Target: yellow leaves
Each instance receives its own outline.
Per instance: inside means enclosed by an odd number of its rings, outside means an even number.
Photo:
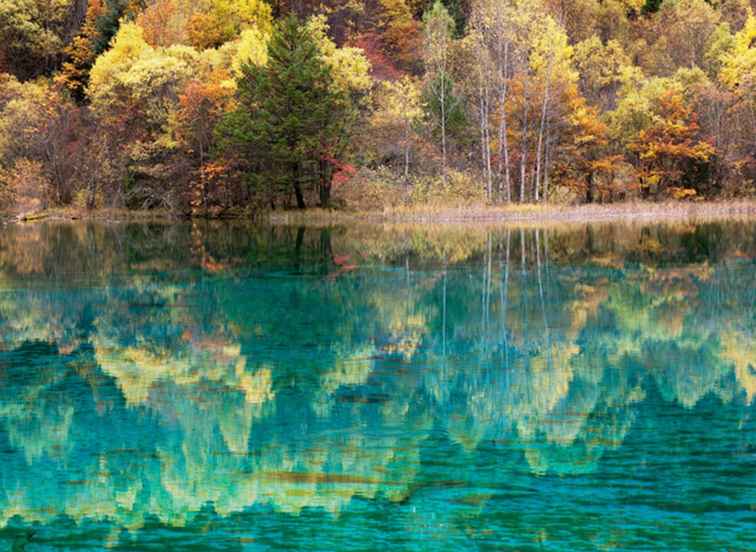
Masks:
[[[138,109],[157,126],[167,126],[180,89],[193,77],[207,78],[216,73],[212,63],[218,60],[200,53],[190,46],[175,44],[165,48],[154,48],[145,41],[143,30],[135,23],[124,23],[115,38],[111,49],[98,58],[91,72],[89,92],[93,107],[107,117],[117,114],[122,110]],[[163,145],[174,147],[175,143],[167,133],[161,138]]]
[[[224,23],[218,18],[206,13],[197,13],[192,16],[187,26],[187,32],[190,43],[195,47],[199,49],[206,49],[218,47],[228,40],[222,25]]]
[[[637,13],[639,13],[645,4],[647,0],[621,0],[621,3],[627,8],[633,10]]]
[[[213,0],[213,7],[215,11],[219,16],[231,19],[238,18],[240,30],[254,27],[263,33],[270,34],[272,31],[272,11],[268,3],[263,0]]]
[[[423,115],[420,84],[410,77],[406,76],[397,81],[385,81],[380,84],[380,90],[377,96],[380,102],[380,107],[373,113],[372,122],[377,126],[381,126],[397,124],[410,124],[419,120]]]
[[[548,79],[555,78],[568,82],[575,82],[578,76],[572,65],[573,48],[569,44],[569,40],[565,31],[552,17],[548,16],[541,23],[540,32],[535,33],[532,53],[530,57],[530,66],[536,74]]]
[[[687,164],[691,161],[706,162],[716,153],[714,146],[706,141],[700,139],[696,114],[682,93],[673,88],[652,96],[647,99],[651,113],[646,115],[648,121],[628,145],[629,149],[636,153],[639,163],[639,171],[644,188],[658,187],[656,193],[664,191],[662,185],[669,186],[668,192],[681,194],[685,197],[690,197],[689,192],[679,191],[688,188],[679,184],[685,173]],[[672,188],[680,188],[676,193]]]
[[[272,399],[275,395],[272,389],[272,373],[269,367],[264,367],[252,374],[245,371],[244,357],[240,357],[235,370],[238,381],[238,387],[245,393],[245,399],[248,404],[260,405]]]
[[[423,20],[424,26],[424,58],[427,71],[435,76],[447,72],[447,67],[450,47],[453,41],[454,22],[441,0],[436,0],[431,10],[426,13]]]
[[[716,154],[716,148],[711,144],[705,141],[701,141],[694,145],[691,151],[693,157],[701,161],[707,161]]]
[[[51,151],[49,142],[44,142],[49,135],[48,130],[61,113],[69,107],[56,89],[43,80],[21,83],[12,78],[0,80],[0,152],[0,189],[3,202],[15,202],[28,209],[45,206],[52,193],[49,167],[45,156]]]
[[[182,61],[190,65],[197,66],[201,63],[201,56],[195,49],[188,46],[178,44],[170,46],[163,50],[164,54],[169,57]]]
[[[63,84],[67,88],[77,97],[84,97],[90,69],[96,58],[95,43],[99,36],[96,23],[103,13],[104,7],[102,0],[91,0],[88,6],[84,23],[79,33],[71,42],[65,50],[68,60],[64,63],[60,74],[56,77],[56,81]]]
[[[600,158],[592,162],[591,165],[592,169],[597,172],[603,172],[608,173],[615,172],[622,163],[623,159],[622,155],[617,154],[615,155],[608,155]]]
[[[165,178],[170,167],[164,163],[154,163],[154,159],[168,152],[174,152],[182,145],[180,129],[181,125],[180,100],[181,94],[188,82],[194,78],[212,82],[210,77],[224,72],[214,70],[210,60],[189,46],[176,44],[163,48],[154,48],[145,41],[143,30],[135,23],[124,23],[115,38],[111,49],[98,58],[91,72],[89,92],[93,110],[102,121],[116,128],[132,131],[137,135],[125,141],[122,150],[138,170],[152,178]]]
[[[16,160],[12,167],[6,171],[0,172],[0,206],[7,205],[14,205],[22,211],[31,211],[43,207],[52,187],[41,162],[23,158]]]
[[[334,86],[339,91],[349,93],[366,93],[372,86],[372,80],[369,74],[370,70],[370,64],[361,48],[347,47],[338,48],[328,35],[328,27],[324,16],[314,16],[309,19],[306,25],[307,29],[314,40],[326,65],[330,68]]]
[[[575,45],[574,52],[575,64],[586,94],[590,96],[597,93],[602,89],[622,81],[624,69],[631,65],[631,60],[624,52],[621,44],[615,40],[610,40],[604,45],[598,36],[594,35],[589,38]]]
[[[262,0],[210,0],[208,9],[193,14],[187,26],[187,31],[192,45],[200,49],[220,47],[224,43],[234,39],[244,30],[253,28],[265,35],[269,35],[272,31],[272,14],[270,6]]]
[[[420,38],[419,25],[413,16],[412,11],[405,0],[380,0],[382,12],[381,23],[383,30],[382,42],[394,53],[396,58],[401,62],[409,65],[415,62],[419,49]]]
[[[722,350],[722,357],[726,360],[733,363],[735,367],[735,374],[738,381],[745,391],[748,404],[752,403],[756,397],[756,344],[754,340],[743,334],[735,331],[728,331],[722,333],[720,338]]]
[[[187,11],[182,0],[156,0],[147,7],[137,18],[137,24],[143,29],[146,41],[153,47],[166,46],[183,42],[185,38],[186,15]]]
[[[119,79],[120,84],[127,86],[132,92],[133,99],[138,101],[153,94],[155,90],[188,79],[191,73],[189,65],[185,61],[169,55],[163,56],[146,56],[140,59],[131,67],[129,71],[122,74]]]
[[[750,12],[744,28],[736,34],[732,51],[725,54],[723,60],[723,66],[719,75],[720,81],[732,90],[738,91],[741,95],[750,94],[752,101],[756,90],[756,16]]]
[[[569,120],[575,131],[575,136],[574,141],[576,145],[581,146],[596,143],[601,143],[605,142],[605,136],[606,128],[599,118],[595,108],[590,107],[583,103],[577,106],[570,115]]]
[[[324,56],[325,63],[330,66],[334,84],[339,90],[344,90],[355,93],[366,93],[372,86],[373,82],[369,74],[371,65],[360,48],[350,47],[337,48],[330,56]]]
[[[240,38],[235,44],[235,53],[231,62],[231,68],[232,72],[238,79],[242,74],[242,66],[249,64],[260,66],[266,65],[268,58],[268,46],[270,39],[270,34],[263,33],[260,29],[254,27],[242,31]]]
[[[682,187],[671,187],[670,192],[673,199],[678,200],[684,200],[693,199],[697,194],[696,190],[694,189]]]
[[[125,23],[121,27],[113,42],[112,47],[105,53],[98,58],[90,73],[90,96],[96,96],[100,90],[106,88],[123,68],[133,63],[141,57],[154,51],[145,40],[143,29],[134,23]]]

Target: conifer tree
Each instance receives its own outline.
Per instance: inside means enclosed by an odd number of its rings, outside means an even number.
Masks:
[[[642,8],[643,13],[653,13],[658,12],[660,8],[663,0],[646,0],[646,1]]]
[[[244,65],[238,85],[237,97],[239,108],[224,119],[219,128],[219,136],[223,145],[235,147],[244,160],[249,178],[260,186],[277,186],[278,190],[288,188],[294,192],[297,208],[306,208],[305,193],[310,187],[318,190],[321,205],[327,205],[330,197],[330,172],[324,162],[330,155],[330,146],[339,130],[340,106],[344,104],[339,93],[331,85],[331,71],[324,61],[311,34],[293,15],[280,22],[274,32],[269,48],[268,62],[266,66]]]

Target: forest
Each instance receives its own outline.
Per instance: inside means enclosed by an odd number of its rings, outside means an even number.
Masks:
[[[14,211],[56,207],[158,209],[189,216],[213,216],[315,206],[371,210],[390,206],[531,203],[577,204],[635,200],[705,200],[753,196],[756,171],[756,21],[754,0],[487,0],[175,0],[0,0],[0,209]]]

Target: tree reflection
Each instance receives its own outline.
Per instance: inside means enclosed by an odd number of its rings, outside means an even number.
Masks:
[[[76,520],[109,518],[121,527],[140,528],[151,515],[169,525],[185,525],[208,503],[223,516],[261,504],[292,515],[314,507],[338,514],[356,497],[403,502],[428,480],[427,456],[439,439],[473,457],[491,445],[523,459],[532,475],[574,475],[594,472],[608,451],[620,449],[642,414],[650,417],[661,402],[692,410],[709,398],[731,406],[744,420],[756,394],[753,279],[755,243],[752,225],[512,229],[376,228],[356,229],[252,228],[196,223],[169,227],[75,225],[12,227],[0,237],[0,442],[9,450],[1,467],[0,520],[50,521],[62,513]]]

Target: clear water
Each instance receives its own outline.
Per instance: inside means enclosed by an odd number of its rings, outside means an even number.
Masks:
[[[545,229],[383,228],[340,229],[254,228],[225,224],[150,225],[50,224],[0,227],[0,550],[533,550],[756,550],[756,227],[753,221],[674,226],[603,225]]]

